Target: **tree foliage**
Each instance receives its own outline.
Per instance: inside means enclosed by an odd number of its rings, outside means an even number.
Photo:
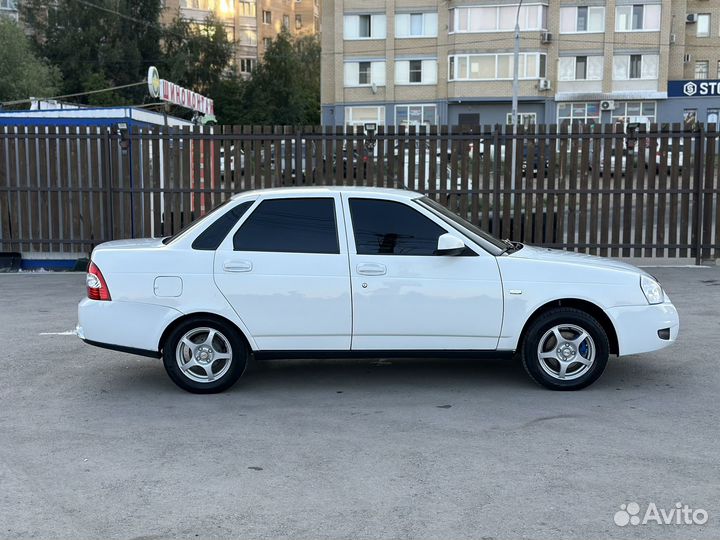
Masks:
[[[49,3],[45,0],[23,0],[20,4],[21,14],[40,54],[59,69],[63,76],[62,93],[79,93],[104,87],[125,85],[139,82],[145,77],[148,67],[160,59],[160,42],[162,30],[157,21],[161,11],[160,0],[93,0],[92,5],[81,0],[65,0]],[[148,92],[141,86],[117,90],[113,95],[97,95],[86,101],[122,104],[142,102]]]
[[[226,75],[233,56],[233,44],[228,38],[222,24],[212,18],[208,18],[204,23],[193,23],[176,17],[165,30],[163,36],[163,62],[159,63],[160,74],[165,78],[204,94],[217,87]]]
[[[283,31],[273,41],[248,81],[241,83],[242,91],[232,95],[233,100],[223,103],[225,96],[218,96],[216,105],[219,120],[223,123],[294,125],[318,124],[320,119],[320,44],[316,37],[304,37],[293,40],[289,33]]]
[[[18,24],[9,18],[0,16],[0,49],[3,57],[0,63],[0,101],[7,101],[39,96],[51,96],[56,93],[60,77],[58,70],[50,66],[35,55],[25,34]]]

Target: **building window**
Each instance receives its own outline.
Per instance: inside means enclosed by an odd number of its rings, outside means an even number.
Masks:
[[[710,37],[710,32],[711,18],[710,14],[698,14],[698,17],[696,25],[696,37]]]
[[[459,7],[450,10],[449,31],[460,33],[483,32],[514,31],[518,9],[518,4],[501,6]],[[547,5],[523,5],[519,12],[519,25],[521,31],[542,30],[547,29]]]
[[[615,55],[613,59],[613,80],[619,80],[646,79],[658,79],[659,55],[642,55],[636,54],[634,55]]]
[[[605,7],[582,6],[578,7],[560,7],[560,33],[581,33],[604,32]]]
[[[694,79],[709,79],[709,60],[699,60],[695,62],[695,66]]]
[[[314,17],[314,31],[317,33],[321,32],[320,31],[320,24],[318,16]]]
[[[272,24],[272,15],[271,11],[269,11],[263,10],[262,15],[262,20],[264,24]]]
[[[366,123],[375,123],[379,125],[385,125],[385,106],[362,106],[360,107],[344,107],[345,121],[345,125],[362,125]]]
[[[558,123],[571,123],[578,122],[586,124],[594,124],[599,122],[600,118],[600,111],[599,102],[581,102],[577,103],[562,103],[558,104]]]
[[[525,126],[526,128],[537,123],[537,113],[518,113],[517,120],[517,125]],[[506,118],[506,125],[512,125],[512,113],[507,113]]]
[[[283,15],[283,27],[288,30],[289,30],[290,26],[290,19],[289,15]]]
[[[303,25],[302,22],[302,15],[295,15],[295,28],[297,29],[301,29]]]
[[[588,80],[602,80],[603,76],[603,64],[604,58],[601,56],[580,56],[576,57],[559,57],[559,68],[558,80],[563,81]]]
[[[513,79],[513,54],[497,54],[450,55],[449,60],[449,80],[482,80]],[[536,79],[545,77],[546,65],[546,55],[542,53],[519,53],[519,79]]]
[[[253,58],[240,58],[240,72],[248,74],[252,73],[253,69],[254,69],[256,60]]]
[[[254,30],[244,29],[246,30],[240,30],[240,35],[239,44],[246,46],[257,46],[257,32]]]
[[[386,64],[384,60],[376,61],[355,61],[345,62],[344,67],[344,87],[351,87],[369,86],[373,84],[377,86],[385,86],[385,74]]]
[[[272,38],[268,37],[264,37],[263,40],[263,46],[265,50],[269,49],[271,47],[272,43]]]
[[[239,16],[244,17],[256,17],[256,4],[253,2],[248,2],[242,1],[238,3],[239,9]]]
[[[386,35],[386,16],[382,14],[366,14],[362,15],[345,15],[344,20],[344,39],[385,39]]]
[[[433,104],[411,104],[407,105],[395,105],[395,122],[398,126],[403,125],[408,126],[433,125],[437,125],[437,106]]]
[[[656,122],[656,102],[652,101],[615,101],[615,108],[612,113],[612,117],[613,123],[621,122],[625,124],[635,122],[652,123]]]
[[[707,123],[710,124],[718,124],[718,123],[720,119],[720,109],[714,108],[712,109],[708,109],[707,112]]]
[[[659,31],[661,19],[661,4],[651,4],[647,5],[639,4],[633,5],[621,5],[616,7],[616,31],[621,32],[644,31]]]
[[[434,59],[426,60],[396,60],[395,65],[395,82],[400,85],[405,84],[437,84],[437,61]]]
[[[395,38],[421,37],[437,37],[437,13],[401,13],[395,16]]]

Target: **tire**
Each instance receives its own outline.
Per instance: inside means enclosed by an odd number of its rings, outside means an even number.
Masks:
[[[598,379],[605,369],[609,356],[609,342],[607,334],[595,318],[583,311],[572,308],[555,308],[541,315],[529,325],[523,337],[520,350],[523,366],[532,379],[542,386],[554,390],[578,390],[586,387]]]
[[[211,318],[195,318],[182,323],[169,334],[163,349],[163,362],[168,375],[175,384],[186,391],[199,394],[219,393],[231,387],[243,374],[248,362],[249,350],[238,330],[231,325]]]

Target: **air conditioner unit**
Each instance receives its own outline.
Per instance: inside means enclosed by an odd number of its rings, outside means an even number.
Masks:
[[[677,36],[675,33],[671,33],[669,39],[669,43],[671,44],[675,44],[677,40]]]
[[[692,59],[692,55],[690,54],[685,54],[683,57],[683,62],[686,64],[690,63]]]
[[[611,111],[615,109],[615,102],[612,100],[604,100],[600,102],[600,109],[603,111]]]
[[[553,37],[551,32],[543,32],[541,35],[541,43],[543,44],[547,44],[551,43]]]
[[[550,90],[552,86],[550,80],[548,79],[540,79],[538,85],[539,90],[544,91]]]
[[[691,14],[687,14],[686,19],[686,23],[690,24],[693,23],[697,23],[698,19],[698,14],[694,13],[689,13]]]

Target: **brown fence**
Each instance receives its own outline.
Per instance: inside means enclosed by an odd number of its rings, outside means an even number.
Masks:
[[[720,249],[718,199],[718,135],[714,125],[686,130],[676,124],[644,127],[629,135],[621,126],[539,125],[513,133],[511,126],[485,126],[474,130],[433,126],[428,129],[380,127],[374,133],[355,128],[225,126],[210,128],[112,130],[94,127],[0,126],[0,251],[87,253],[103,241],[121,238],[170,235],[234,193],[250,189],[303,185],[361,185],[403,187],[425,193],[499,237],[601,255],[622,256],[716,258]]]

